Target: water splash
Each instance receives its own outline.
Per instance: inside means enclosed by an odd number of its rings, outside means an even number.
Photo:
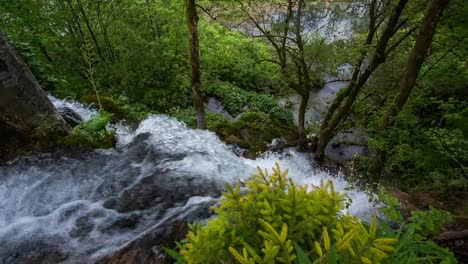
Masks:
[[[90,119],[93,115],[97,114],[97,110],[82,104],[73,100],[62,100],[55,97],[51,95],[48,95],[49,100],[50,100],[55,107],[55,108],[59,110],[64,108],[68,108],[74,111],[81,117],[83,121],[86,121]]]

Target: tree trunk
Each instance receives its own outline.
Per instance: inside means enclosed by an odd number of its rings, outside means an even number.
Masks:
[[[394,117],[395,117],[405,104],[414,87],[421,68],[424,61],[430,48],[437,24],[445,8],[446,8],[450,0],[433,0],[431,5],[425,16],[421,26],[414,46],[409,56],[404,75],[400,82],[399,90],[388,110],[382,122],[380,129],[383,131],[392,123]]]
[[[102,51],[102,49],[91,25],[91,23],[87,16],[86,12],[81,2],[81,0],[77,0],[78,8],[80,12],[82,15],[82,20],[84,21],[92,40],[95,46],[98,56],[104,61],[106,61],[106,58]]]
[[[50,132],[65,134],[71,129],[65,122],[57,111],[28,68],[18,56],[13,48],[8,42],[7,38],[0,31],[0,138],[1,144],[8,143],[8,137],[14,137],[29,138],[33,130],[40,127],[45,127],[52,128]]]
[[[311,82],[309,73],[309,69],[305,59],[304,44],[301,33],[302,8],[303,8],[305,4],[303,0],[299,0],[296,15],[295,28],[296,42],[298,49],[298,57],[296,58],[298,62],[298,68],[297,70],[299,83],[302,83],[302,86],[298,92],[301,96],[301,101],[298,116],[298,136],[300,140],[306,139],[305,124],[305,112],[306,112],[309,100],[311,87]]]
[[[191,71],[191,79],[192,93],[193,102],[197,118],[197,127],[200,129],[206,129],[205,114],[204,107],[203,94],[201,88],[201,76],[200,61],[199,42],[197,28],[198,21],[199,19],[196,8],[195,0],[186,0],[186,16],[189,35],[189,56]]]
[[[308,102],[309,100],[310,94],[311,93],[307,92],[303,94],[301,94],[301,100],[298,115],[298,135],[299,139],[304,139],[306,138],[305,125],[305,113],[307,109]]]
[[[399,19],[408,1],[409,0],[400,0],[393,10],[382,33],[378,42],[374,53],[369,64],[361,74],[359,69],[356,69],[352,76],[357,78],[352,80],[350,85],[345,92],[348,96],[340,96],[336,98],[340,100],[337,105],[333,104],[331,105],[336,107],[333,113],[327,115],[328,119],[324,121],[325,125],[321,129],[317,143],[315,146],[315,158],[319,161],[323,160],[325,149],[328,143],[332,138],[336,129],[342,120],[349,115],[353,104],[362,88],[375,70],[384,62],[388,54],[387,49],[389,41],[395,34],[399,26]],[[368,34],[374,35],[376,33],[369,32]],[[355,74],[357,70],[359,70],[359,74]]]
[[[418,33],[415,44],[408,58],[404,74],[401,80],[400,79],[399,89],[388,109],[383,119],[379,129],[379,133],[384,134],[386,129],[392,125],[394,119],[406,103],[414,87],[421,68],[424,61],[430,48],[437,24],[443,12],[448,5],[449,0],[433,0],[429,8],[426,13]],[[368,170],[368,174],[374,177],[379,176],[385,161],[385,152],[379,151],[373,158]]]
[[[340,91],[328,109],[324,119],[321,126],[321,130],[326,129],[329,123],[335,112],[341,104],[346,97],[350,94],[351,90],[351,85],[348,85],[344,90]],[[377,0],[372,0],[369,6],[369,23],[367,36],[365,41],[364,46],[368,46],[372,44],[377,27],[376,22],[377,4]],[[362,49],[361,56],[354,67],[351,82],[357,82],[361,69],[363,63],[368,53],[367,49]]]

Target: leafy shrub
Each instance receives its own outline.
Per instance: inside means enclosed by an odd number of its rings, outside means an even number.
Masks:
[[[167,114],[170,116],[174,117],[181,122],[185,123],[188,126],[194,128],[196,127],[197,123],[195,112],[193,108],[182,109],[177,107],[174,107],[169,110]]]
[[[292,115],[290,111],[279,105],[273,97],[269,95],[252,92],[248,92],[230,83],[215,81],[208,85],[205,91],[208,95],[217,97],[223,104],[223,105],[228,112],[233,115],[240,113],[244,107],[248,107],[249,111],[269,113],[272,119],[283,122],[287,125],[292,125]]]
[[[218,98],[222,102],[224,107],[229,113],[234,115],[241,112],[242,108],[246,105],[248,101],[248,97],[247,92],[236,86],[230,83],[224,82],[212,82],[207,86],[206,93],[214,96]]]
[[[452,220],[451,214],[446,211],[441,210],[437,209],[431,207],[428,211],[413,211],[408,219],[415,230],[417,232],[424,237],[427,237],[439,234],[441,232],[442,226],[446,224]]]
[[[394,225],[399,225],[396,235],[398,242],[395,246],[395,250],[384,262],[389,264],[398,263],[457,263],[452,252],[447,249],[440,246],[430,240],[434,236],[439,234],[443,225],[452,220],[451,216],[448,212],[432,208],[426,211],[413,211],[408,219],[404,219],[400,212],[400,204],[397,198],[381,190],[378,192],[379,201],[385,205],[379,209],[388,220],[392,221]],[[381,221],[381,227],[389,232],[395,232],[387,222]]]
[[[95,115],[89,120],[80,124],[72,129],[72,133],[61,140],[61,143],[65,145],[72,146],[87,148],[110,148],[114,146],[115,142],[115,132],[106,130],[106,127],[111,120],[112,114],[104,112],[99,112],[101,113]]]
[[[126,116],[132,120],[139,121],[140,121],[147,117],[151,112],[149,108],[145,105],[140,103],[134,102],[130,102],[128,98],[122,95],[121,95],[114,97],[114,100],[121,108],[126,114]]]
[[[384,237],[379,230],[375,218],[368,227],[356,217],[343,213],[345,195],[335,192],[332,182],[323,183],[309,191],[307,186],[299,186],[286,177],[288,171],[281,171],[277,163],[271,175],[259,169],[246,184],[245,193],[238,183],[236,187],[227,186],[227,190],[224,194],[225,198],[215,210],[217,216],[208,221],[207,226],[194,226],[187,236],[187,243],[181,246],[180,254],[187,263],[291,263],[309,263],[313,262],[318,263],[373,263],[379,263],[394,249],[391,245],[395,243],[397,239]]]
[[[267,113],[274,119],[284,122],[289,125],[293,124],[292,123],[292,115],[290,111],[285,108],[280,106],[272,97],[267,95],[254,93],[249,93],[249,109],[255,111],[259,111]]]
[[[193,108],[182,109],[178,108],[172,108],[168,113],[168,115],[175,117],[175,118],[184,123],[188,126],[194,128],[196,128],[197,124],[196,116],[195,112]],[[217,113],[206,113],[205,119],[206,118],[207,127],[209,130],[213,130],[214,128],[220,124],[227,123],[230,121],[226,117],[221,114]]]

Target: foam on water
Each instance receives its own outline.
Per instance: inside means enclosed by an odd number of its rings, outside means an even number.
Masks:
[[[321,181],[333,180],[336,190],[344,192],[350,185],[343,179],[343,175],[332,175],[315,167],[311,154],[303,153],[290,149],[282,153],[267,153],[254,160],[248,159],[235,155],[231,147],[223,143],[213,132],[191,129],[175,119],[164,115],[153,115],[142,121],[139,127],[132,133],[119,138],[119,145],[129,144],[136,135],[143,133],[151,133],[150,143],[156,146],[163,151],[172,154],[188,154],[184,159],[171,164],[171,169],[185,173],[192,173],[227,182],[234,182],[239,179],[244,179],[255,173],[257,167],[271,169],[278,162],[282,169],[287,169],[291,178],[298,184],[319,185]],[[352,214],[365,214],[372,210],[372,204],[368,202],[369,198],[365,193],[357,191],[346,191],[354,202],[349,209]]]
[[[66,107],[71,109],[77,113],[82,119],[84,121],[86,121],[90,119],[93,115],[97,114],[96,110],[82,104],[73,100],[62,100],[55,97],[51,95],[48,96],[49,99],[57,109],[61,109]]]

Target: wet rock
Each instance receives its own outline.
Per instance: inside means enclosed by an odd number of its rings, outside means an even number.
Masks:
[[[123,248],[109,256],[105,257],[95,263],[102,264],[130,264],[137,263],[142,264],[165,263],[173,263],[173,260],[164,253],[164,248],[175,248],[175,242],[184,239],[189,229],[187,224],[191,222],[202,221],[208,218],[212,215],[210,208],[214,203],[214,201],[212,201],[199,205],[188,213],[181,212],[180,214],[170,217],[168,221],[156,226],[149,230],[142,236],[128,244]]]
[[[183,177],[178,178],[170,177],[165,173],[159,172],[144,178],[138,183],[122,192],[117,198],[115,209],[119,212],[123,213],[150,208],[158,205],[162,205],[166,208],[172,207],[179,203],[185,203],[191,196],[209,196],[216,197],[220,195],[220,188],[212,183],[202,179],[197,178]]]
[[[105,229],[109,230],[113,229],[117,230],[133,228],[137,225],[142,215],[138,213],[131,213],[133,214],[122,216],[121,216],[114,221],[114,222],[110,224],[111,225]]]
[[[211,97],[210,97],[207,102],[205,107],[207,112],[222,114],[225,117],[232,121],[234,119],[224,108],[224,107],[220,101],[215,98]]]
[[[9,264],[52,264],[61,263],[68,258],[68,253],[62,250],[56,245],[58,243],[49,243],[48,240],[53,241],[58,240],[55,238],[50,238],[46,240],[41,240],[23,241],[19,243],[12,242],[11,244],[7,245],[0,250],[0,263]],[[9,254],[5,256],[1,251],[7,249]]]
[[[75,238],[79,237],[83,237],[87,235],[92,231],[94,227],[94,223],[92,222],[92,218],[88,216],[84,216],[76,219],[74,228],[69,232],[69,236]]]
[[[19,136],[27,136],[32,135],[34,130],[39,129],[48,134],[65,134],[69,132],[70,128],[61,117],[40,86],[27,66],[16,53],[15,49],[11,46],[5,35],[0,30],[0,128],[6,132],[0,132],[0,135],[5,136],[9,135],[16,139]],[[51,124],[45,128],[44,124]],[[17,132],[12,134],[11,131]]]
[[[78,125],[82,122],[83,122],[82,118],[74,111],[70,108],[68,107],[64,107],[60,109],[59,108],[59,113],[65,121],[66,123],[72,127],[74,127]]]
[[[355,155],[360,156],[367,154],[367,145],[368,137],[365,131],[355,128],[353,128],[337,134],[330,142],[327,146],[325,150],[325,155],[329,158],[340,163],[343,163],[354,159]]]
[[[81,210],[85,208],[85,205],[83,204],[76,204],[62,210],[61,210],[60,214],[58,218],[58,221],[61,222],[65,221],[69,219]]]

